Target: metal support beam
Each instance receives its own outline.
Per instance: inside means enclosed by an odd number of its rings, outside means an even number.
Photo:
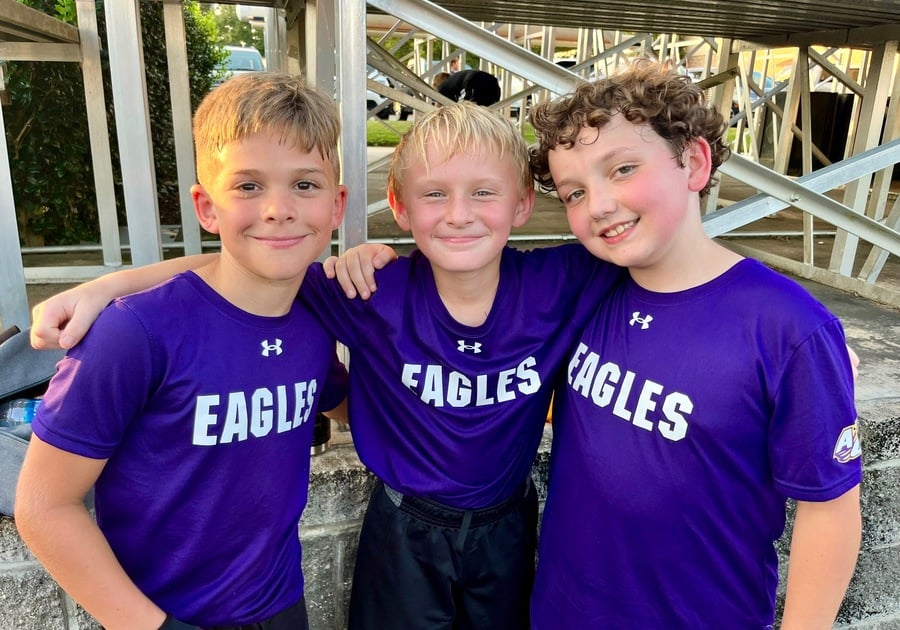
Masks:
[[[882,117],[885,110],[898,50],[898,41],[889,41],[874,48],[865,83],[855,141],[853,147],[853,155],[878,145],[881,134]],[[857,235],[839,230],[836,236],[828,269],[849,277],[852,273],[858,242]],[[849,184],[844,195],[844,204],[863,215],[870,189],[871,178],[866,177]]]
[[[192,122],[185,27],[181,0],[166,0],[163,9],[173,126],[173,136],[176,159],[183,244],[185,255],[201,254],[201,240],[199,223],[195,212],[190,189],[196,180],[196,174],[192,136]]]
[[[529,51],[454,14],[427,0],[369,0],[368,4],[422,29],[443,40],[450,41],[466,50],[477,50],[481,58],[505,68],[515,68],[520,76],[556,94],[564,94],[572,91],[579,80],[577,76]]]
[[[0,42],[0,59],[7,61],[45,61],[68,62],[81,62],[81,53],[78,44],[46,43],[18,42]]]
[[[119,0],[104,2],[115,115],[125,202],[133,265],[138,266],[161,261],[162,254],[155,172],[152,150],[148,103],[146,92],[138,0]]]
[[[879,247],[873,247],[866,259],[861,269],[858,278],[871,285],[875,283],[888,258],[889,252]],[[884,223],[886,227],[896,230],[900,230],[900,195],[895,200],[895,201],[889,214]]]
[[[81,68],[84,85],[86,107],[100,236],[104,266],[117,267],[122,266],[122,258],[114,180],[110,147],[106,104],[96,10],[96,3],[92,0],[77,0],[76,6],[83,60]]]
[[[22,257],[20,248],[8,150],[2,108],[0,106],[0,327],[5,328],[15,325],[24,330],[30,325],[30,320]]]
[[[799,49],[795,54],[790,81],[787,93],[778,143],[775,147],[775,155],[774,170],[778,173],[785,174],[787,172],[792,144],[794,138],[793,131],[800,108],[801,88],[799,77],[801,71],[799,61]],[[810,141],[810,129],[801,129],[803,143]]]
[[[812,172],[811,106],[809,76],[809,57],[807,48],[801,46],[798,50],[796,65],[799,69],[797,79],[799,80],[801,125],[803,136],[801,147],[802,161],[802,174],[806,175]],[[814,264],[814,258],[813,215],[804,212],[803,219],[803,261],[808,264]]]
[[[721,168],[724,172],[757,189],[780,200],[787,205],[793,206],[888,251],[893,254],[900,256],[900,233],[893,230],[823,195],[810,190],[800,183],[735,154],[726,163],[728,168]]]
[[[366,64],[366,6],[364,0],[334,0],[336,23],[340,25],[337,44],[338,90],[338,100],[342,121],[341,152],[343,177],[345,182],[352,182],[345,217],[339,233],[339,252],[365,242],[367,238],[366,119],[366,77],[364,69]]]
[[[870,173],[891,167],[900,161],[900,139],[889,143],[843,161],[818,170],[795,181],[811,192],[822,193],[836,188]],[[792,204],[762,193],[703,217],[704,228],[711,237],[719,236],[786,208]],[[738,155],[734,154],[718,169],[720,173],[735,177],[739,176],[732,172],[732,165],[745,159]]]

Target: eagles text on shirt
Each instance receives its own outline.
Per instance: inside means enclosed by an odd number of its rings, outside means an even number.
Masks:
[[[491,374],[477,374],[473,378],[457,371],[448,369],[441,365],[403,364],[402,382],[425,403],[437,407],[449,406],[453,407],[486,406],[513,400],[521,395],[526,397],[539,391],[541,383],[540,376],[536,368],[536,358],[529,356],[514,367]]]
[[[602,408],[612,405],[612,413],[639,428],[652,432],[655,427],[663,437],[673,441],[679,441],[685,437],[688,427],[688,420],[695,405],[688,395],[677,391],[666,392],[664,385],[646,379],[642,379],[632,371],[623,371],[617,364],[610,362],[601,363],[599,355],[588,348],[584,343],[580,343],[568,365],[568,383],[572,390]]]
[[[231,392],[224,396],[218,394],[202,395],[197,397],[194,416],[193,445],[207,446],[264,437],[273,432],[283,433],[297,428],[309,420],[314,403],[318,383],[314,380],[279,386],[272,388],[259,388],[251,392]]]

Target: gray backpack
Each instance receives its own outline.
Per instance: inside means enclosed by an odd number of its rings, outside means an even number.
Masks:
[[[0,332],[0,403],[17,398],[30,398],[42,395],[56,370],[56,364],[65,354],[65,350],[36,350],[31,347],[28,330],[20,332],[16,326]],[[31,434],[31,424],[23,424],[9,428],[0,426],[0,514],[12,516],[16,484]]]

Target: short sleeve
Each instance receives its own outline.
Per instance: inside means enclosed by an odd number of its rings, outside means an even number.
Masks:
[[[361,320],[361,298],[348,299],[337,281],[326,277],[321,264],[315,263],[308,268],[299,293],[299,299],[331,334],[340,341],[350,346],[356,345],[359,334],[359,324]]]
[[[34,431],[42,440],[56,447],[82,456],[100,459],[108,458],[121,441],[130,423],[144,408],[155,385],[152,347],[147,331],[126,304],[117,300],[103,311],[84,339],[62,359],[35,418]]]
[[[826,501],[836,498],[859,483],[862,475],[860,446],[857,428],[852,372],[842,327],[836,318],[820,326],[800,343],[787,362],[775,400],[769,439],[769,449],[774,480],[780,492],[792,498],[807,501]]]

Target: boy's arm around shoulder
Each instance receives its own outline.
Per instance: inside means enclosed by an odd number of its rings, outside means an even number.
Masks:
[[[798,501],[790,549],[785,605],[781,626],[783,630],[811,630],[831,628],[855,568],[861,540],[860,485],[856,485],[838,498],[822,502]]]
[[[211,261],[217,254],[206,254],[173,259],[151,265],[124,270],[105,275],[51,297],[35,306],[32,312],[31,341],[33,347],[37,349],[71,348],[82,339],[103,309],[112,299],[149,288],[185,271],[198,268]]]
[[[396,251],[386,245],[366,243],[346,250],[340,257],[331,256],[324,261],[323,266],[326,275],[329,279],[336,278],[349,299],[353,299],[358,295],[364,300],[369,298],[377,289],[374,272],[398,258]]]
[[[23,540],[63,589],[68,593],[107,629],[155,630],[162,625],[167,615],[140,591],[122,568],[84,504],[84,498],[104,468],[106,460],[92,459],[61,450],[43,441],[35,435],[31,440],[20,475],[16,495],[15,520]]]

